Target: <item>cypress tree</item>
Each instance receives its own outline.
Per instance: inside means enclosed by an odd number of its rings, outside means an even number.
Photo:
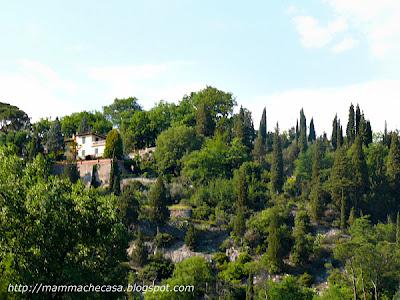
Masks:
[[[306,119],[303,108],[302,110],[301,108],[300,115],[300,131],[299,144],[300,152],[304,153],[307,149],[307,130]]]
[[[329,185],[331,189],[332,198],[339,209],[341,205],[341,194],[344,189],[348,189],[351,185],[351,172],[350,174],[351,167],[348,160],[345,147],[339,147],[335,153],[334,162],[332,167]]]
[[[292,254],[292,258],[293,262],[297,265],[302,265],[308,262],[310,253],[311,247],[308,236],[310,225],[309,217],[305,211],[297,211],[295,218],[295,225],[293,231],[294,244]]]
[[[347,126],[346,130],[347,142],[350,145],[354,142],[355,138],[355,116],[354,107],[352,103],[349,109],[349,114]]]
[[[346,227],[346,206],[347,208],[346,198],[345,198],[343,189],[342,187],[341,196],[341,202],[340,219],[340,225],[341,229],[345,229]]]
[[[112,192],[116,195],[120,195],[121,191],[120,185],[121,183],[121,176],[117,161],[113,160],[113,166],[114,164],[113,171],[113,176],[114,176],[112,188]]]
[[[265,147],[267,136],[267,132],[266,115],[266,108],[264,107],[260,123],[259,130],[259,134],[261,134],[262,142],[262,143]]]
[[[349,226],[352,226],[356,218],[355,214],[355,210],[354,206],[353,206],[350,211],[348,222]]]
[[[69,179],[72,183],[76,183],[80,178],[80,174],[78,170],[76,162],[70,160],[65,164],[64,169],[64,176]],[[93,174],[93,169],[92,172]]]
[[[274,137],[273,148],[273,152],[271,168],[271,177],[272,191],[275,193],[279,193],[282,191],[282,187],[284,182],[283,173],[283,158],[282,151],[281,140],[279,132],[279,127],[278,122],[277,124]]]
[[[197,108],[196,115],[196,131],[198,135],[205,136],[212,136],[214,131],[215,126],[209,107],[204,103],[200,103]]]
[[[97,175],[96,177],[97,171],[97,165],[93,165],[92,170],[91,178],[90,187],[96,188],[99,187],[100,183],[97,180]]]
[[[156,181],[156,182],[150,189],[149,193],[150,215],[150,220],[156,224],[158,229],[158,226],[164,224],[168,220],[169,216],[169,211],[167,207],[167,201],[166,190],[163,179],[160,175]]]
[[[336,114],[332,124],[332,130],[331,141],[333,150],[336,150],[337,148],[338,130],[338,121],[337,116]]]
[[[397,211],[396,222],[396,244],[399,245],[400,241],[400,213],[398,212]]]
[[[137,265],[141,267],[144,266],[147,260],[148,255],[148,251],[146,246],[144,243],[142,232],[139,230],[137,234],[137,237],[135,242],[134,245],[135,246],[131,254],[131,258],[133,262]]]
[[[384,133],[383,136],[383,141],[382,139],[383,145],[389,146],[389,140],[390,138],[388,134],[387,127],[387,123],[385,119]]]
[[[234,137],[239,138],[242,142],[243,144],[245,137],[244,118],[244,111],[242,106],[241,105],[239,112],[239,114],[235,116],[234,123]]]
[[[362,147],[362,140],[360,136],[357,136],[354,143],[352,147],[352,174],[353,186],[355,189],[355,201],[354,205],[355,209],[358,209],[358,204],[362,197],[367,191],[369,182],[367,163],[366,162]]]
[[[46,142],[46,146],[48,153],[50,153],[54,154],[56,158],[63,152],[64,146],[64,139],[62,135],[61,129],[61,125],[58,118],[56,118],[46,135],[47,140]]]
[[[396,132],[393,132],[391,137],[390,148],[389,153],[387,159],[387,176],[389,180],[391,186],[394,190],[392,191],[396,193],[400,191],[400,148],[398,136]]]
[[[361,127],[361,113],[359,105],[357,104],[356,108],[355,119],[355,131],[356,135],[360,134],[361,130],[360,131]]]
[[[233,234],[236,238],[236,239],[240,240],[240,244],[242,244],[244,234],[245,234],[246,227],[245,220],[245,216],[244,212],[245,208],[242,206],[237,206],[236,211],[236,215],[234,219],[233,228]]]
[[[248,185],[247,183],[245,170],[243,167],[238,170],[237,195],[237,204],[236,202],[237,207],[247,207],[249,203],[248,194]]]
[[[337,146],[338,148],[342,146],[344,141],[343,134],[343,128],[340,123],[340,119],[338,122],[338,131],[337,142]]]
[[[269,272],[274,273],[280,272],[282,267],[282,244],[281,237],[279,233],[279,226],[278,213],[272,214],[268,230],[268,246],[266,255],[269,267]]]
[[[366,123],[366,131],[365,138],[364,142],[367,147],[372,143],[373,139],[373,135],[370,121],[368,120]]]
[[[261,163],[263,160],[266,153],[266,147],[264,143],[261,141],[263,140],[259,130],[257,137],[255,141],[254,148],[252,153],[255,160]]]
[[[184,239],[185,243],[188,247],[190,250],[194,251],[196,247],[197,237],[197,233],[195,228],[193,224],[191,223],[190,223]]]
[[[316,134],[314,124],[313,117],[310,122],[310,127],[308,140],[310,143],[314,143],[316,139]]]
[[[296,127],[295,131],[296,139],[296,143],[300,142],[299,141],[300,134],[298,120],[297,118],[296,123]]]
[[[316,143],[314,147],[313,155],[312,170],[312,186],[310,195],[311,205],[311,215],[314,221],[319,221],[323,211],[323,205],[324,207],[322,196],[322,188],[320,178],[321,160],[322,160],[321,142],[317,139]]]

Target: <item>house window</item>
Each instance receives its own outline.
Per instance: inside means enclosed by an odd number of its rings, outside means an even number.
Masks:
[[[85,144],[85,139],[87,138],[83,137],[82,138],[82,144]]]
[[[95,154],[97,157],[98,153],[98,148],[95,148]]]

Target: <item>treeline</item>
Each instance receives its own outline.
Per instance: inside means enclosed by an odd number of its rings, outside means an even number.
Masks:
[[[281,131],[278,124],[268,131],[267,124],[268,113],[265,107],[257,131],[254,127],[250,111],[241,106],[235,114],[236,101],[232,94],[210,87],[184,97],[178,104],[160,102],[149,110],[143,110],[136,98],[117,99],[101,112],[80,112],[53,121],[43,120],[30,125],[28,116],[17,108],[2,104],[0,141],[4,145],[0,184],[8,187],[13,181],[5,175],[15,169],[26,191],[21,194],[1,194],[3,206],[17,222],[34,203],[52,203],[40,198],[58,195],[59,184],[64,187],[66,205],[65,216],[90,204],[83,199],[100,197],[108,205],[102,213],[96,213],[88,228],[79,228],[66,249],[79,248],[81,238],[87,237],[87,230],[97,237],[94,224],[100,224],[105,213],[116,217],[101,227],[111,243],[121,244],[128,230],[135,239],[124,276],[126,281],[193,284],[198,287],[195,293],[182,293],[181,300],[206,297],[225,299],[311,299],[318,296],[312,288],[319,284],[318,278],[327,272],[329,287],[318,298],[325,299],[391,298],[398,292],[400,253],[399,243],[400,229],[400,145],[397,131],[380,133],[373,132],[369,121],[359,106],[350,105],[347,125],[342,123],[337,115],[333,116],[331,135],[319,132],[313,118],[308,122],[304,110],[300,110],[299,118],[289,130]],[[27,174],[34,178],[43,176],[37,162],[63,158],[64,138],[85,130],[107,135],[106,155],[122,155],[147,146],[156,146],[154,154],[124,162],[132,165],[136,175],[158,178],[150,188],[134,182],[120,192],[117,165],[113,165],[115,183],[106,189],[94,187],[86,191],[79,182],[71,183],[70,177],[62,179],[46,174],[40,184],[49,191],[48,185],[59,181],[50,196],[39,194],[36,181],[30,181]],[[193,251],[202,251],[203,236],[216,229],[229,235],[214,254],[211,264],[200,257],[192,258],[175,265],[163,256],[163,251],[176,241],[183,241]],[[187,223],[170,219],[168,206],[174,204],[191,209],[192,215]],[[23,224],[27,227],[39,225],[46,230],[51,221],[32,211],[31,223]],[[14,255],[12,234],[2,245],[1,262]],[[75,259],[84,266],[94,264],[86,255],[87,262],[66,251],[58,260]],[[38,260],[46,260],[46,254],[23,243],[21,258],[30,251],[42,253]],[[146,298],[173,299],[174,293],[146,294]],[[111,233],[113,222],[123,225],[124,230],[117,237]],[[23,278],[35,270],[30,268],[22,272],[19,267],[8,268]],[[235,261],[228,255],[226,249],[235,249],[240,253]],[[8,219],[2,216],[0,222],[5,230],[10,228]],[[96,247],[89,247],[81,253],[96,253]],[[24,165],[8,167],[8,161]],[[177,231],[183,231],[185,237],[173,234]],[[109,266],[113,269],[117,263],[114,259]],[[283,274],[292,274],[286,278],[279,278]],[[9,203],[18,203],[12,210]],[[78,218],[88,218],[89,212]],[[275,276],[281,280],[271,280]]]

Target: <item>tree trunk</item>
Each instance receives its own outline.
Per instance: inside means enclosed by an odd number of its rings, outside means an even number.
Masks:
[[[371,281],[374,287],[374,296],[375,300],[378,300],[377,289],[377,287],[374,281],[372,279]]]
[[[361,276],[362,286],[363,296],[364,300],[367,300],[366,295],[364,282],[363,271],[361,267]]]

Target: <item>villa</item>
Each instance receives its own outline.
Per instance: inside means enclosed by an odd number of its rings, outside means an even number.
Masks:
[[[97,158],[102,157],[104,152],[106,141],[105,136],[100,135],[96,133],[90,132],[83,132],[85,133],[80,133],[75,136],[77,159]]]

